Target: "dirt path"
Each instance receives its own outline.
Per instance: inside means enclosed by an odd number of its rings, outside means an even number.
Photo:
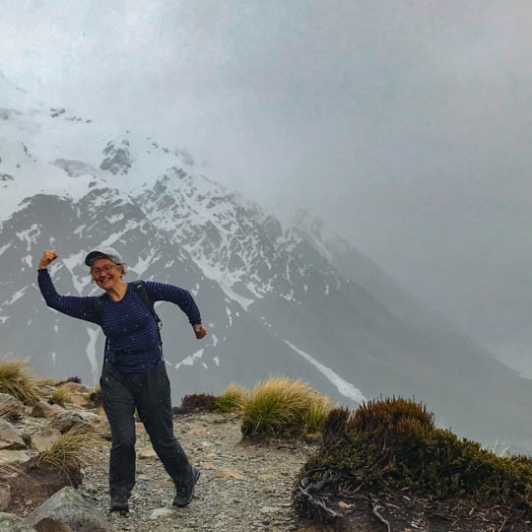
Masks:
[[[244,531],[257,530],[280,531],[298,530],[296,519],[290,504],[292,485],[297,474],[313,447],[303,443],[280,444],[272,446],[241,445],[240,421],[233,416],[220,414],[196,414],[189,417],[181,417],[175,421],[175,432],[193,464],[201,468],[201,478],[196,488],[195,497],[190,506],[184,509],[172,509],[171,504],[174,494],[173,485],[157,457],[139,458],[137,462],[137,482],[130,501],[131,511],[127,517],[109,513],[108,478],[107,474],[109,443],[93,448],[93,459],[85,472],[86,476],[81,491],[90,496],[98,508],[116,530],[151,532],[164,530],[197,531]],[[147,435],[140,425],[137,434],[137,454],[145,448],[151,449]]]

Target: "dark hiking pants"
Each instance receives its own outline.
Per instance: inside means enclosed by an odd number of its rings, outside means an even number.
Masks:
[[[169,475],[178,487],[189,483],[192,477],[191,466],[183,449],[174,436],[173,429],[169,379],[163,359],[157,365],[145,373],[135,374],[125,374],[115,369],[111,363],[105,362],[100,381],[104,408],[111,427],[112,443],[110,458],[109,487],[111,496],[124,495],[128,498],[135,483],[136,456],[135,451],[135,421],[134,416],[136,408],[149,436],[154,449]]]

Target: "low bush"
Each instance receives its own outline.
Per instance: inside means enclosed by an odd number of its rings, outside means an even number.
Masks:
[[[0,392],[12,395],[16,398],[25,403],[31,403],[39,399],[39,395],[36,380],[26,361],[19,359],[4,359],[0,364]]]
[[[191,394],[183,397],[181,405],[178,407],[173,407],[173,415],[179,415],[186,414],[198,411],[211,412],[216,410],[216,405],[217,397],[209,394]]]
[[[318,452],[307,461],[300,475],[300,486],[318,486],[313,499],[319,499],[318,491],[325,489],[329,498],[363,489],[382,489],[382,483],[396,490],[409,489],[419,495],[438,499],[467,498],[475,504],[525,505],[530,511],[532,500],[532,458],[521,456],[497,456],[474,441],[459,438],[449,430],[439,429],[434,426],[434,417],[421,403],[401,398],[394,398],[367,403],[353,413],[345,409],[335,409],[330,412],[323,426],[322,444]],[[302,515],[312,510],[310,499],[301,496],[304,490],[293,493],[296,506]]]

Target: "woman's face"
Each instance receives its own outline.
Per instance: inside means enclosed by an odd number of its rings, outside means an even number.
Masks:
[[[122,273],[122,269],[109,259],[103,258],[93,261],[91,268],[91,273],[94,280],[98,286],[104,290],[110,290],[118,283],[121,281]]]

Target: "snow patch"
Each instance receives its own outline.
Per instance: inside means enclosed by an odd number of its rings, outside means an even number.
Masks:
[[[11,305],[23,296],[28,287],[29,286],[26,286],[16,292],[13,295],[10,299],[5,302],[6,305]]]
[[[204,349],[201,349],[192,355],[187,357],[180,362],[176,364],[175,368],[176,370],[180,367],[184,365],[187,366],[193,366],[194,362],[197,360],[201,359],[202,355],[203,355]]]
[[[86,350],[86,354],[90,363],[92,376],[93,376],[93,381],[96,382],[99,374],[96,353],[96,344],[99,333],[99,329],[91,327],[86,328],[89,338]]]
[[[11,242],[9,243],[4,245],[0,247],[0,255],[1,255],[11,246]]]
[[[340,394],[359,403],[367,401],[361,391],[352,384],[342,378],[338,375],[330,368],[320,363],[309,354],[305,352],[286,340],[284,341],[289,347],[316,367],[337,389]]]

